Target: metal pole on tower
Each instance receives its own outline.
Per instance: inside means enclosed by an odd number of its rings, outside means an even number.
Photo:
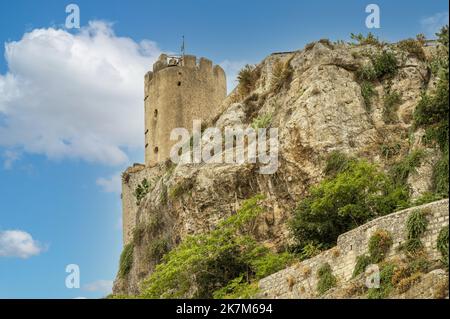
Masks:
[[[181,51],[183,58],[185,54],[185,38],[183,34],[182,38],[182,42]]]

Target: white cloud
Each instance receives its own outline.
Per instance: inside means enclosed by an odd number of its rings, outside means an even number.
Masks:
[[[30,234],[24,231],[18,230],[7,230],[5,231],[0,231],[0,257],[11,257],[28,258],[32,256],[40,254],[44,250],[41,244],[32,238]]]
[[[161,52],[155,43],[147,40],[138,43],[129,38],[115,36],[111,24],[96,21],[91,23],[75,35],[59,28],[37,29],[25,34],[20,41],[5,43],[5,57],[8,64],[8,72],[0,77],[0,146],[20,148],[29,153],[43,154],[51,158],[76,158],[88,161],[115,165],[127,161],[126,149],[143,147],[143,78]]]
[[[101,186],[104,192],[113,193],[121,193],[121,173],[119,172],[107,178],[103,178],[103,177],[97,179],[96,181],[97,185]]]
[[[113,282],[114,281],[106,280],[100,280],[90,283],[86,284],[82,287],[84,291],[95,292],[100,292],[105,294],[109,294],[112,292]]]
[[[3,154],[4,160],[3,165],[4,169],[8,170],[12,168],[14,163],[15,162],[20,158],[20,154],[18,152],[11,150],[5,150]]]
[[[440,12],[431,16],[423,18],[420,22],[426,36],[430,38],[435,38],[436,36],[435,34],[445,25],[449,24],[449,13],[447,12]]]
[[[229,94],[236,86],[238,82],[237,81],[237,76],[240,70],[247,64],[249,64],[249,62],[243,61],[233,61],[225,60],[222,62],[218,64],[224,69],[227,77],[227,89]]]

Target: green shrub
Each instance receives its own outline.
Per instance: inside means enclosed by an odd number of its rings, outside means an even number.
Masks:
[[[119,268],[118,277],[123,278],[128,274],[132,267],[133,261],[133,255],[134,247],[133,243],[127,243],[129,244],[125,245],[120,257]]]
[[[419,167],[422,161],[426,154],[423,150],[418,149],[413,151],[405,157],[391,167],[389,173],[393,180],[397,185],[405,185],[410,174],[416,173],[416,168]]]
[[[249,299],[254,298],[258,291],[258,286],[257,282],[250,283],[243,278],[243,275],[242,275],[232,280],[225,286],[213,292],[213,299]]]
[[[406,222],[406,229],[407,231],[406,242],[403,247],[407,252],[411,254],[415,254],[423,248],[423,244],[421,241],[421,237],[425,232],[428,225],[428,221],[426,217],[426,213],[422,210],[416,209],[411,212]]]
[[[447,225],[440,230],[437,241],[437,245],[436,246],[442,257],[442,263],[447,267],[449,267],[449,226]]]
[[[433,191],[440,195],[448,196],[449,192],[449,171],[448,167],[449,147],[449,123],[448,119],[449,115],[449,72],[448,55],[449,51],[448,38],[448,24],[437,34],[438,40],[441,44],[438,48],[438,52],[431,64],[433,72],[438,78],[438,82],[434,91],[430,94],[424,94],[416,107],[414,114],[414,126],[417,128],[421,127],[425,129],[425,134],[424,139],[426,144],[436,144],[440,148],[442,155],[437,165],[435,165],[433,173]]]
[[[389,145],[384,144],[380,147],[382,155],[387,159],[399,154],[401,149],[401,145],[399,143],[395,143],[397,144]]]
[[[449,40],[449,31],[448,24],[442,28],[440,32],[436,34],[438,38],[439,45],[437,47],[437,51],[435,55],[434,55],[430,64],[433,74],[441,78],[445,78],[445,74],[448,74],[448,69],[449,43],[448,38]]]
[[[423,43],[421,43],[421,41],[414,39],[407,39],[399,42],[398,42],[397,46],[402,50],[407,52],[409,55],[413,56],[422,61],[426,61],[426,56],[423,47]]]
[[[150,189],[150,185],[147,179],[145,178],[144,178],[141,183],[137,186],[133,194],[135,196],[136,200],[136,205],[138,205],[139,206],[141,201],[145,196],[145,195],[149,193]]]
[[[290,66],[291,59],[287,59],[289,60],[285,62],[280,61],[280,60],[275,63],[272,74],[271,83],[271,87],[273,92],[277,92],[290,83],[291,79],[292,81],[293,69],[291,65]]]
[[[439,200],[443,198],[443,196],[432,192],[424,192],[416,199],[414,201],[411,206],[419,206],[428,203],[433,202]]]
[[[238,92],[242,98],[243,97],[244,97],[251,93],[255,87],[256,83],[260,76],[259,69],[256,68],[256,66],[246,64],[239,72],[237,77],[238,81]]]
[[[426,144],[437,144],[441,150],[441,156],[437,164],[433,167],[432,188],[435,193],[448,196],[449,192],[449,167],[448,163],[449,153],[448,147],[449,139],[449,127],[448,118],[449,114],[448,89],[448,72],[447,74],[447,80],[439,82],[435,95],[432,96],[424,95],[420,101],[414,113],[415,127],[425,127],[425,134],[424,139]]]
[[[254,119],[251,125],[252,128],[256,130],[260,128],[267,128],[270,126],[272,119],[272,114],[268,114],[270,113],[261,115]]]
[[[378,263],[382,261],[386,256],[389,250],[393,243],[391,235],[387,231],[383,230],[377,230],[370,238],[368,243],[368,247],[371,263]]]
[[[365,223],[371,219],[391,213],[399,207],[407,206],[408,192],[404,186],[395,186],[387,175],[378,171],[377,167],[364,161],[356,161],[349,164],[348,168],[334,177],[323,181],[310,189],[310,195],[301,200],[290,223],[290,228],[295,240],[294,251],[301,252],[303,247],[308,243],[321,244],[326,248],[334,246],[339,235],[349,230]]]
[[[387,51],[383,51],[383,52],[372,57],[372,62],[373,66],[377,79],[382,80],[380,79],[387,78],[391,78],[396,75],[399,65],[398,61],[394,54],[394,53]]]
[[[427,254],[417,254],[416,256],[412,256],[408,262],[407,269],[410,275],[414,274],[419,272],[424,273],[428,272],[429,268],[431,264],[426,255]]]
[[[368,265],[372,264],[371,259],[368,255],[361,255],[356,257],[356,262],[352,277],[355,277],[362,273],[364,273]]]
[[[376,80],[390,79],[396,75],[399,67],[398,60],[392,52],[384,51],[382,53],[371,56],[371,64],[367,64],[362,66],[357,70],[356,74],[359,81],[365,81],[372,82]]]
[[[188,193],[193,187],[193,180],[191,179],[186,179],[176,185],[168,191],[168,194],[169,198],[173,200],[174,199],[180,197],[184,194]]]
[[[372,83],[367,81],[368,80],[363,80],[361,84],[360,83],[361,89],[361,93],[364,101],[365,107],[368,112],[371,110],[372,104],[372,99],[376,94],[376,92]]]
[[[356,41],[358,45],[370,45],[381,46],[384,44],[383,43],[379,41],[378,37],[377,37],[370,32],[365,37],[362,33],[357,34],[351,33],[350,35],[351,39]]]
[[[147,254],[147,259],[148,261],[152,261],[155,263],[159,263],[164,255],[169,251],[169,242],[167,238],[158,238],[151,241],[148,247]]]
[[[433,168],[432,183],[432,188],[434,192],[442,197],[448,197],[449,191],[449,156],[448,150],[442,154],[440,158],[436,164]]]
[[[392,281],[393,276],[396,269],[396,265],[392,263],[383,263],[380,268],[380,288],[370,288],[367,295],[368,299],[382,299],[388,297],[394,288]]]
[[[390,124],[395,123],[398,121],[397,111],[398,107],[401,103],[401,97],[399,93],[394,91],[394,92],[387,92],[383,98],[383,119],[386,124]]]
[[[317,291],[319,295],[322,295],[327,291],[332,288],[336,286],[337,282],[336,277],[333,275],[332,270],[329,264],[325,263],[320,266],[320,267],[317,272],[318,283],[317,284]]]
[[[349,168],[350,163],[354,162],[354,160],[344,153],[343,153],[339,151],[333,151],[327,156],[326,160],[326,164],[323,172],[326,176],[330,176],[333,177]]]
[[[374,81],[377,80],[377,75],[372,65],[370,64],[365,64],[358,68],[358,69],[356,73],[358,80],[362,82],[362,83],[366,82],[370,82],[369,83]]]
[[[302,247],[300,251],[297,255],[300,260],[305,260],[313,257],[317,255],[321,252],[323,251],[323,245],[312,242],[308,242]],[[293,250],[294,252],[295,250],[295,246]]]
[[[256,218],[264,211],[259,202],[264,198],[259,195],[244,202],[240,210],[235,214],[219,223],[215,229],[209,232],[190,236],[183,240],[181,244],[164,255],[162,262],[156,266],[154,272],[142,283],[141,296],[145,298],[179,298],[183,297],[210,298],[214,296],[214,292],[229,286],[225,293],[230,293],[230,285],[242,288],[246,285],[243,281],[250,285],[260,276],[265,276],[284,267],[283,263],[289,260],[288,256],[283,254],[279,256],[272,255],[268,248],[258,243],[250,234]],[[222,295],[223,291],[215,295]]]
[[[279,254],[267,252],[260,258],[256,258],[253,260],[249,260],[249,263],[255,271],[255,275],[257,279],[260,279],[268,276],[276,272],[285,268],[288,264],[292,263],[294,259],[292,255],[288,253],[279,253]]]

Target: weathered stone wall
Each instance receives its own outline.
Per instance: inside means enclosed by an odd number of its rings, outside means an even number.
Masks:
[[[168,65],[168,56],[163,54],[153,66],[153,72],[148,72],[145,77],[145,165],[153,165],[169,158],[171,147],[178,141],[170,141],[170,134],[173,128],[185,128],[192,132],[193,120],[207,121],[218,112],[220,104],[225,99],[227,91],[225,71],[218,65],[213,66],[212,62],[205,58],[200,58],[198,62],[195,56],[186,55],[179,65]]]
[[[449,223],[449,199],[443,200],[404,210],[373,220],[357,228],[339,236],[337,246],[312,258],[285,269],[259,281],[260,292],[259,297],[264,298],[312,298],[316,297],[317,278],[316,273],[321,264],[327,263],[331,266],[333,273],[341,283],[351,279],[356,262],[357,256],[367,253],[368,242],[371,236],[376,230],[381,229],[389,231],[394,241],[387,258],[401,254],[397,248],[405,241],[405,226],[407,218],[411,212],[418,209],[428,212],[427,217],[429,223],[426,231],[421,239],[429,258],[436,261],[441,257],[436,248],[437,238],[440,230]]]

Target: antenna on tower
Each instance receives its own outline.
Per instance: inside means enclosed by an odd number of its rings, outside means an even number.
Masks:
[[[182,38],[181,53],[182,57],[184,57],[185,53],[185,38],[183,34]]]

